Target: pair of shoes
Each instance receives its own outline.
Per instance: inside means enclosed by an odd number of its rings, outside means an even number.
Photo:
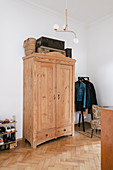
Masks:
[[[15,141],[15,133],[11,133],[11,141]]]
[[[14,126],[11,126],[11,132],[15,132],[15,130],[16,130]]]
[[[5,127],[1,126],[0,128],[0,132],[1,134],[6,133],[6,131]]]
[[[15,122],[15,120],[11,119],[10,121],[11,123]]]
[[[4,136],[0,136],[0,145],[3,145],[4,144],[3,137]]]
[[[6,141],[6,143],[11,141],[15,141],[15,131],[14,133],[8,134],[7,135],[7,139],[5,139]],[[5,136],[5,135],[4,134],[4,136]]]
[[[3,136],[3,140],[5,144],[6,143],[8,142],[7,134]]]
[[[12,127],[7,127],[6,129],[7,135],[7,139],[3,139],[7,142],[8,141],[15,141],[15,130],[16,130],[14,126],[10,126]]]
[[[11,128],[10,127],[6,127],[6,132],[9,133],[11,132]]]
[[[9,123],[10,122],[9,119],[4,119],[6,120],[2,121],[2,124]]]
[[[9,127],[7,127],[6,130],[7,133],[10,133],[15,131],[15,127],[13,126]]]

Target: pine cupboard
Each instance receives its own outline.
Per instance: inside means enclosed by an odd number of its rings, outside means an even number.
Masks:
[[[108,107],[104,108],[101,109],[101,170],[113,170],[113,105],[112,107]]]
[[[28,140],[33,148],[40,144],[49,140],[57,138],[61,136],[68,135],[74,135],[74,93],[75,71],[75,60],[64,56],[65,55],[55,52],[49,53],[34,53],[29,56],[23,57],[23,138]]]

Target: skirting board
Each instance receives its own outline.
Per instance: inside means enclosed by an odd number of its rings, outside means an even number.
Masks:
[[[17,138],[17,142],[23,140],[23,138],[19,138],[18,140]]]
[[[24,140],[22,139],[24,138],[21,138],[17,139],[17,142]],[[89,124],[90,126],[90,122],[85,122],[85,124]],[[79,124],[77,123],[76,123],[75,126]],[[80,124],[82,127],[82,122]]]
[[[85,124],[89,124],[90,125],[92,123],[88,122],[84,122]],[[75,125],[78,125],[78,123],[75,123]],[[82,125],[82,122],[79,124]]]

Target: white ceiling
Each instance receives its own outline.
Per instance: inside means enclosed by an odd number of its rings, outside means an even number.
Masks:
[[[85,23],[89,23],[104,17],[113,14],[113,0],[67,0],[68,11],[68,16],[78,21],[84,22]],[[38,6],[44,6],[42,7],[47,8],[53,11],[55,11],[65,15],[66,1],[66,0],[24,0],[37,5]]]

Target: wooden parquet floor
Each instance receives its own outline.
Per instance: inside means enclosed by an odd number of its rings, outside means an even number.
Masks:
[[[0,152],[0,170],[100,170],[101,168],[101,155],[100,151],[101,147],[100,138],[94,136],[93,139],[90,138],[77,132],[75,132],[75,136],[73,137],[71,136],[59,138],[60,139],[50,141],[39,146],[35,149],[31,148],[28,142],[24,142],[22,141],[18,142],[18,147],[15,149]]]

